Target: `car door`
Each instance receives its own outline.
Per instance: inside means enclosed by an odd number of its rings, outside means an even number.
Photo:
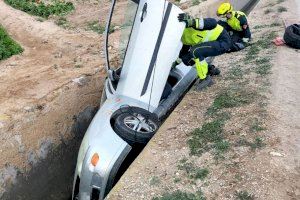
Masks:
[[[135,13],[130,16],[133,20],[130,33],[127,33],[127,38],[125,39],[120,36],[118,39],[124,43],[127,41],[126,49],[125,45],[117,50],[120,55],[117,63],[115,64],[117,68],[122,67],[120,78],[117,87],[116,94],[122,95],[136,99],[149,106],[153,111],[158,106],[161,96],[169,74],[172,62],[176,59],[182,45],[180,41],[181,36],[184,29],[184,24],[178,22],[177,18],[178,14],[182,12],[178,7],[167,1],[163,0],[139,0],[136,10],[132,10],[122,13]],[[123,2],[117,0],[116,5]],[[123,9],[129,9],[124,7],[123,7]]]

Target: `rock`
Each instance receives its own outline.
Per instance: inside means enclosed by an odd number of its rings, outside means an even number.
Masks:
[[[80,86],[86,85],[88,82],[89,81],[87,77],[83,75],[84,76],[81,76],[72,80],[73,82],[78,84]]]
[[[27,158],[28,163],[33,166],[38,162],[36,154],[32,149],[31,151],[29,151]]]
[[[43,159],[46,158],[47,155],[51,148],[53,144],[53,142],[51,138],[48,138],[44,139],[40,141],[39,140],[40,146],[40,150],[39,148],[38,153],[39,157]]]
[[[270,155],[278,157],[283,157],[284,155],[278,152],[270,152]]]

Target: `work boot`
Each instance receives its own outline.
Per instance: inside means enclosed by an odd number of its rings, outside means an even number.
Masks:
[[[198,83],[196,83],[195,89],[196,91],[200,91],[204,89],[205,88],[212,86],[214,83],[210,75],[206,75],[208,76],[204,79],[202,80],[200,80],[200,78]]]
[[[220,72],[219,68],[217,68],[213,65],[209,65],[208,68],[208,74],[212,76],[219,75],[221,71]]]

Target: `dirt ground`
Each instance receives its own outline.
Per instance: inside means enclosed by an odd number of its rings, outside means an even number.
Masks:
[[[249,16],[249,21],[253,35],[252,45],[242,51],[220,56],[215,59],[214,64],[222,69],[222,76],[214,78],[215,85],[201,92],[190,91],[160,129],[141,154],[130,167],[106,199],[167,199],[263,199],[277,200],[300,199],[300,126],[300,108],[299,104],[300,90],[297,86],[300,71],[298,61],[300,57],[299,51],[285,46],[277,47],[270,43],[277,36],[283,36],[284,30],[283,20],[291,18],[299,20],[299,3],[295,0],[274,1],[268,0],[261,0]],[[215,131],[216,126],[208,126],[222,118],[223,127],[220,131],[223,138],[221,143],[208,143],[199,154],[192,154],[190,142],[194,137],[193,133],[201,129],[203,134],[208,127]],[[224,93],[235,99],[242,97],[243,101],[229,106],[217,103],[225,99]],[[192,15],[201,10],[203,3],[188,10]],[[199,143],[194,140],[194,145]]]
[[[99,15],[107,17],[108,1],[101,1],[102,8],[99,1],[74,1],[75,11],[66,17],[71,28],[63,28],[56,24],[57,17],[53,17],[47,20],[26,14],[7,5],[1,0],[0,5],[0,22],[11,36],[25,49],[23,53],[0,62],[0,158],[0,197],[6,188],[16,181],[16,177],[26,173],[42,159],[46,158],[48,151],[73,137],[71,129],[76,115],[88,106],[98,106],[104,77],[104,69],[103,36],[87,29],[88,23],[99,19]]]

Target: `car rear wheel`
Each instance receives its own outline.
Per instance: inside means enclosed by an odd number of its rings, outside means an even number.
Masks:
[[[143,144],[147,143],[152,137],[158,129],[159,125],[159,123],[158,119],[156,115],[146,110],[140,108],[134,107],[130,107],[126,112],[122,112],[115,118],[115,122],[114,127],[117,134],[130,144],[138,143]]]

